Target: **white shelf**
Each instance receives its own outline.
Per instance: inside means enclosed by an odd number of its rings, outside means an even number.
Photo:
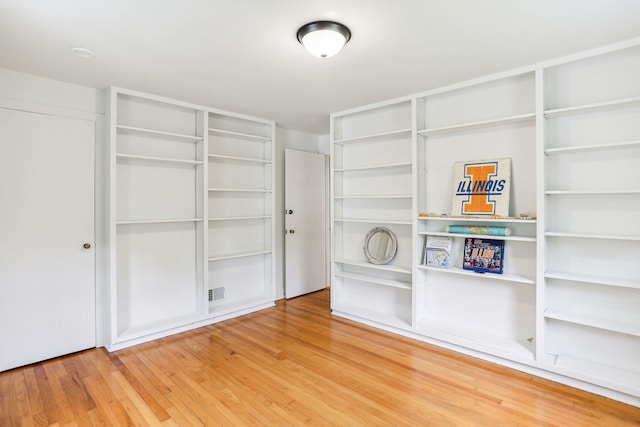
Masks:
[[[446,221],[451,222],[456,221],[465,222],[488,223],[502,223],[525,224],[534,224],[538,221],[534,219],[501,218],[474,217],[470,217],[450,216],[444,215],[442,216],[419,216],[417,220],[440,221]]]
[[[367,268],[386,271],[402,273],[411,274],[411,269],[407,267],[403,267],[391,265],[381,265],[368,263],[368,262],[352,260],[342,259],[335,259],[334,261],[341,264]]]
[[[210,257],[208,259],[209,262],[216,261],[234,259],[254,256],[268,254],[272,253],[272,249],[265,249],[265,250],[245,252],[236,253],[232,254],[219,255]]]
[[[546,110],[544,113],[545,118],[551,118],[574,114],[586,113],[626,107],[632,106],[635,104],[640,104],[640,97],[633,97],[610,101],[583,105],[571,107]]]
[[[360,143],[365,142],[373,142],[377,140],[389,138],[394,137],[411,136],[411,129],[400,129],[398,130],[380,133],[357,137],[344,139],[334,140],[334,144]]]
[[[218,317],[226,317],[232,314],[240,313],[243,314],[257,310],[274,306],[274,302],[272,298],[266,298],[265,296],[253,297],[255,298],[213,301],[209,301],[209,311],[211,316]]]
[[[562,321],[591,327],[640,337],[640,324],[602,318],[596,316],[574,313],[567,311],[547,308],[544,314],[545,318],[558,320]]]
[[[263,219],[272,219],[272,216],[248,216],[244,217],[212,217],[207,220],[211,221],[237,221]]]
[[[379,224],[377,223],[383,224],[406,225],[412,225],[411,221],[398,220],[376,219],[343,219],[335,218],[334,220],[335,222],[352,223],[358,223]]]
[[[352,172],[365,171],[394,168],[411,167],[413,163],[409,162],[405,162],[401,163],[385,164],[378,165],[361,167],[347,168],[338,168],[334,169],[334,172]]]
[[[421,332],[431,337],[465,347],[484,352],[513,359],[525,361],[529,363],[534,361],[534,344],[526,339],[518,339],[502,337],[488,332],[458,325],[449,322],[428,319],[420,322],[418,327]]]
[[[593,239],[614,240],[640,241],[640,236],[629,235],[611,234],[584,233],[555,232],[545,232],[545,236],[554,237],[581,238]]]
[[[356,195],[348,196],[338,195],[333,197],[336,199],[412,199],[412,195]]]
[[[120,160],[148,161],[149,162],[159,163],[178,164],[195,166],[204,164],[202,161],[189,160],[168,158],[156,157],[134,155],[122,154],[116,154],[116,158]]]
[[[236,132],[213,128],[209,128],[208,131],[210,133],[222,136],[228,136],[260,142],[270,142],[272,138],[263,136],[251,134]]]
[[[116,221],[116,225],[123,225],[144,224],[152,224],[175,223],[198,222],[204,221],[202,218],[188,218],[186,219],[165,219],[143,220],[122,220]]]
[[[425,236],[427,235],[438,236],[454,237],[467,238],[488,239],[510,241],[535,242],[538,240],[534,237],[522,236],[509,236],[489,235],[477,234],[457,233],[445,232],[429,231],[424,232],[420,232],[417,234]]]
[[[359,306],[355,304],[341,303],[335,303],[332,308],[332,314],[354,320],[358,318],[364,319],[378,324],[382,324],[402,329],[406,329],[411,326],[410,313],[408,313],[404,316],[380,311],[373,310]]]
[[[242,162],[246,162],[266,164],[270,164],[273,162],[270,160],[244,157],[230,156],[224,155],[210,154],[207,156],[211,159],[228,160]]]
[[[577,378],[589,382],[602,385],[606,387],[622,391],[629,394],[636,395],[640,395],[640,373],[619,368],[568,355],[553,355],[547,354],[547,363],[551,364],[553,369],[558,373]]]
[[[402,281],[385,279],[374,276],[358,274],[347,272],[336,272],[334,276],[350,279],[374,283],[386,286],[408,290],[411,290],[411,283]]]
[[[533,112],[529,114],[525,114],[512,116],[489,120],[465,123],[461,124],[443,127],[419,130],[418,135],[430,135],[446,133],[479,129],[484,127],[499,126],[499,125],[512,124],[523,122],[534,121],[536,116]]]
[[[610,143],[596,144],[573,146],[550,148],[545,149],[545,154],[567,153],[574,152],[592,151],[609,150],[621,148],[627,148],[640,147],[640,141],[627,141],[623,142],[618,142]]]
[[[420,265],[417,269],[429,271],[434,271],[445,274],[450,274],[461,275],[480,279],[497,280],[527,284],[535,284],[535,280],[522,276],[510,274],[481,273],[456,267],[442,268]]]
[[[636,289],[640,289],[640,280],[621,279],[610,277],[603,277],[580,274],[566,273],[562,272],[548,271],[544,273],[544,277],[552,279],[581,282],[585,283],[601,285]]]
[[[617,190],[613,189],[611,190],[551,190],[545,191],[545,195],[625,195],[640,194],[640,189],[633,189]]]
[[[145,134],[162,137],[165,138],[178,139],[195,142],[204,140],[203,138],[198,136],[193,135],[189,135],[167,132],[155,130],[121,125],[117,125],[116,127],[118,131],[123,132]]]
[[[116,341],[112,344],[115,344],[134,339],[161,332],[170,329],[184,326],[185,324],[194,323],[203,320],[203,315],[199,313],[190,313],[188,314],[168,319],[164,319],[154,322],[122,329],[118,333]]]
[[[247,193],[271,193],[272,191],[273,190],[265,189],[256,189],[236,188],[209,188],[208,191],[211,192],[226,192]]]

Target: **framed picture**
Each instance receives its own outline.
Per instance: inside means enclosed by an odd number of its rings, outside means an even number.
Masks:
[[[454,164],[454,182],[451,215],[456,216],[496,216],[509,217],[509,204],[511,177],[511,158],[500,159],[477,161],[458,162]]]
[[[489,273],[502,274],[504,263],[504,240],[465,238],[464,252],[463,269],[470,270],[482,273]]]

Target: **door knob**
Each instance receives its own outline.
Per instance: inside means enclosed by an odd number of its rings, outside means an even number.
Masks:
[[[286,210],[285,213],[289,214],[293,214],[293,210],[289,209],[290,210]]]
[[[287,232],[290,234],[294,234],[295,232],[296,231],[292,229]]]
[[[84,249],[89,249],[91,248],[91,244],[89,243],[84,243],[83,246]]]

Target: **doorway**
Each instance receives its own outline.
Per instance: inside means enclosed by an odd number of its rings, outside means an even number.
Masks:
[[[323,289],[327,286],[326,263],[327,218],[326,213],[327,200],[326,193],[326,165],[327,159],[325,155],[288,149],[285,152],[285,295],[287,299]]]

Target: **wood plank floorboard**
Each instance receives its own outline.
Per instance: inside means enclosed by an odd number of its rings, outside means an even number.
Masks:
[[[112,353],[99,349],[93,349],[0,373],[0,426],[361,426],[640,426],[640,409],[599,396],[440,348],[372,328],[330,315],[330,291],[325,290],[286,301],[279,301],[276,307]]]

